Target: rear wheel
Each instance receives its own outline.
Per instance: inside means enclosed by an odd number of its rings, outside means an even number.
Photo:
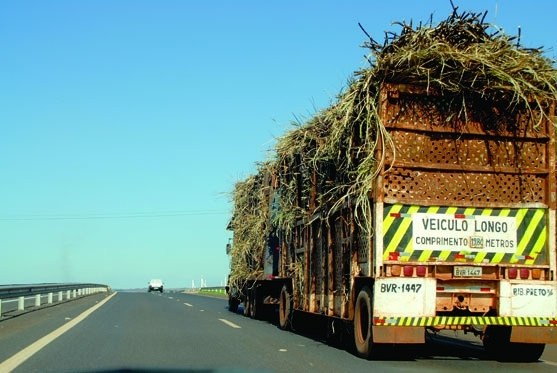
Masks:
[[[232,297],[229,296],[228,303],[228,308],[230,312],[234,312],[234,313],[238,311],[239,302],[236,298]]]
[[[287,285],[284,285],[281,291],[279,305],[279,325],[281,329],[286,330],[290,329],[291,325],[291,312],[292,304],[291,295]]]
[[[369,287],[365,286],[359,292],[355,305],[354,324],[354,341],[357,355],[363,358],[369,359],[372,355],[373,342],[371,329],[372,323],[372,293]]]
[[[244,302],[244,313],[243,311],[244,316],[248,316],[248,318],[251,314],[251,295],[249,291],[245,298],[243,304]]]
[[[260,308],[261,305],[258,299],[257,289],[258,288],[254,287],[251,292],[250,301],[250,317],[254,319],[258,319],[260,316],[261,312]]]
[[[520,343],[510,342],[511,327],[499,326],[488,326],[483,337],[483,344],[486,351],[490,356],[499,361],[512,362],[537,362],[543,353],[546,344],[530,343]]]

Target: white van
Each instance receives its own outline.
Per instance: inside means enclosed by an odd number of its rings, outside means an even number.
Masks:
[[[152,279],[148,284],[148,290],[149,292],[154,291],[160,291],[162,294],[163,290],[163,284],[162,280],[158,279]]]

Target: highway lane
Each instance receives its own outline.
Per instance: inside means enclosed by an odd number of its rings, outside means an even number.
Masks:
[[[36,309],[23,313],[8,314],[4,316],[0,322],[0,363],[42,337],[65,324],[107,297],[107,293],[97,294],[67,301],[42,306],[40,309]]]
[[[393,360],[377,361],[367,361],[357,358],[348,351],[323,344],[319,335],[304,332],[300,334],[282,331],[269,322],[248,319],[241,315],[228,312],[225,300],[188,294],[154,293],[119,293],[80,323],[49,344],[17,368],[15,372],[65,372],[110,371],[121,369],[164,370],[267,372],[354,372],[374,370],[384,372],[475,372],[483,370],[506,372],[555,372],[557,365],[545,362],[530,364],[501,363],[486,359],[479,348],[441,340],[411,354],[402,349],[406,353],[403,357],[396,352]]]

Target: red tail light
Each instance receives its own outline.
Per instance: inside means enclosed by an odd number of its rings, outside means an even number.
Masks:
[[[416,275],[419,277],[425,277],[427,273],[427,267],[425,266],[417,266],[416,269]]]
[[[523,279],[528,279],[529,277],[530,272],[529,269],[525,268],[521,268],[520,271],[520,278]]]
[[[414,272],[414,267],[412,266],[404,266],[403,271],[405,277],[412,277]]]
[[[516,268],[512,267],[510,268],[508,268],[508,278],[511,279],[516,279],[518,275],[518,272]]]

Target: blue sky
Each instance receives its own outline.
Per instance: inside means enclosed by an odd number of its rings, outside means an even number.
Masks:
[[[188,287],[204,278],[208,286],[222,285],[229,270],[225,246],[231,234],[225,230],[231,212],[230,193],[235,182],[253,172],[256,162],[266,159],[276,137],[284,133],[295,118],[307,118],[334,100],[354,71],[365,65],[362,44],[366,38],[358,26],[359,21],[376,40],[383,40],[384,30],[400,31],[392,21],[427,21],[432,13],[435,22],[447,17],[451,9],[449,1],[233,1],[56,1],[0,1],[0,251],[0,284],[50,282],[100,282],[119,288],[146,287],[149,278],[162,277],[168,287]],[[486,20],[514,35],[521,26],[523,46],[544,47],[548,58],[556,59],[556,6],[554,0],[528,1],[454,1],[462,10],[489,11]]]

